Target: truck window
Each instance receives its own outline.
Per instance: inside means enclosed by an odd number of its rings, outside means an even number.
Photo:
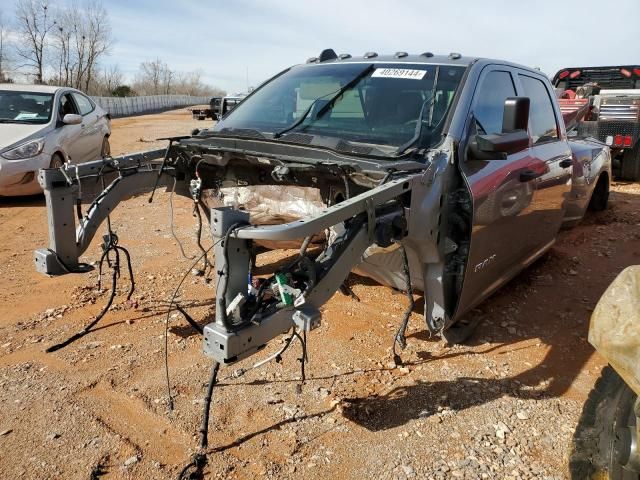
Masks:
[[[521,81],[524,89],[524,95],[530,98],[529,129],[531,133],[533,144],[548,142],[558,139],[558,131],[557,124],[552,103],[547,89],[542,81],[535,78],[524,75],[519,75]]]
[[[503,120],[504,104],[506,98],[516,96],[515,88],[510,73],[505,71],[490,71],[484,78],[480,86],[475,95],[476,97],[474,109],[474,116],[480,130],[487,134],[494,134],[501,133]]]

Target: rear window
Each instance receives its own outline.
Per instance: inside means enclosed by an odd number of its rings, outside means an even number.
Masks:
[[[524,75],[519,75],[524,89],[524,96],[530,97],[529,128],[532,138],[533,144],[551,141],[558,139],[558,130],[553,105],[547,89],[545,85],[542,81],[535,78]]]

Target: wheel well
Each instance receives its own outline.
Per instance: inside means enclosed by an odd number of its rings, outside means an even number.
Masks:
[[[609,177],[608,172],[602,172],[599,176],[596,185],[592,194],[592,197],[598,190],[604,188],[606,192],[607,191],[609,190]]]
[[[591,194],[591,198],[589,200],[588,209],[592,211],[600,211],[605,209],[607,205],[609,193],[609,177],[608,172],[602,172],[599,176],[596,184]]]
[[[601,183],[602,181],[606,181],[606,185],[608,186],[609,179],[609,175],[607,171],[601,173],[598,179],[598,183]]]

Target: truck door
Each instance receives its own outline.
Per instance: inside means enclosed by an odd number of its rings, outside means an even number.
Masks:
[[[516,274],[533,254],[531,237],[536,235],[536,230],[546,228],[539,224],[535,209],[536,179],[543,175],[546,168],[546,164],[535,157],[534,149],[530,146],[503,158],[497,153],[495,159],[477,160],[467,150],[461,150],[461,170],[473,198],[473,218],[472,233],[463,286],[456,316],[462,314],[485,298],[500,285]],[[517,96],[515,72],[512,68],[503,66],[487,66],[481,74],[472,100],[466,139],[460,144],[464,146],[475,134],[498,134],[502,132],[504,105],[506,98]]]
[[[533,172],[535,188],[532,204],[537,220],[538,228],[531,232],[528,240],[532,252],[545,247],[553,242],[564,218],[565,205],[571,188],[572,170],[572,151],[559,126],[558,119],[559,113],[554,110],[549,83],[526,72],[522,71],[517,74],[522,96],[530,97],[529,132],[532,144],[532,154],[543,168],[538,172]]]

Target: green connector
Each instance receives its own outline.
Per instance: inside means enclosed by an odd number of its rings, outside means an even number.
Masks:
[[[293,298],[291,294],[287,292],[288,288],[287,279],[286,275],[280,273],[275,274],[275,278],[279,288],[278,288],[281,300],[285,305],[293,305]]]

